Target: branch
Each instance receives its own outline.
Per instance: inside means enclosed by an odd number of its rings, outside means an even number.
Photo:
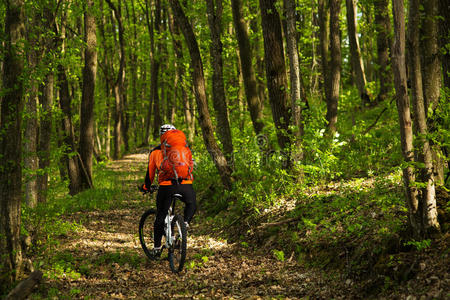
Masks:
[[[33,271],[28,278],[22,281],[9,293],[5,299],[6,300],[10,300],[15,299],[13,300],[22,299],[26,299],[28,295],[30,295],[34,288],[42,279],[43,275],[41,271]]]
[[[278,226],[291,223],[298,221],[302,219],[302,216],[298,216],[300,217],[296,217],[279,221],[278,222],[268,223],[263,223],[256,228],[260,229],[264,229],[268,227]]]

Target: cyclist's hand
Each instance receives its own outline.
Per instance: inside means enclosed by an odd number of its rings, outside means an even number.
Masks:
[[[141,184],[143,185],[138,186],[138,190],[144,194],[144,195],[150,192],[151,191],[145,188],[145,184]]]

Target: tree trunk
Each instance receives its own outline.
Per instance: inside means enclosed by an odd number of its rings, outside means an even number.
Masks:
[[[113,158],[117,159],[121,157],[121,147],[123,143],[123,127],[124,99],[125,61],[125,50],[124,33],[124,29],[122,21],[120,1],[119,0],[119,5],[117,8],[110,0],[106,0],[111,9],[114,13],[115,18],[118,24],[119,46],[120,52],[119,56],[120,60],[120,63],[118,72],[117,77],[114,83],[115,109],[114,143],[114,149]]]
[[[329,89],[330,85],[329,74],[330,73],[329,68],[329,20],[330,16],[329,15],[328,4],[328,0],[318,0],[318,5],[319,27],[319,35],[320,51],[322,71],[323,81],[323,86],[325,93],[325,99],[327,100],[330,94]]]
[[[340,7],[340,0],[330,0],[330,52],[331,58],[329,67],[330,71],[329,80],[330,78],[329,95],[327,98],[327,109],[326,120],[329,122],[327,127],[329,135],[333,135],[336,131],[337,118],[340,83],[341,71],[341,60],[340,37],[339,21]]]
[[[84,15],[85,37],[86,44],[85,55],[85,63],[83,71],[83,82],[81,108],[80,121],[80,138],[79,151],[81,159],[80,163],[82,172],[81,181],[81,189],[85,189],[93,187],[92,176],[92,162],[94,143],[94,97],[97,66],[97,53],[96,49],[97,45],[96,30],[96,25],[93,8],[94,4],[93,0],[87,0],[87,6]]]
[[[215,138],[208,108],[205,83],[203,71],[203,67],[199,49],[192,27],[184,13],[182,8],[178,0],[169,0],[174,16],[175,21],[182,31],[190,53],[194,93],[195,94],[199,116],[199,121],[202,131],[204,142],[215,164],[221,178],[222,182],[226,189],[231,190],[231,170],[223,154],[217,144]]]
[[[25,126],[24,140],[24,166],[32,175],[26,179],[25,193],[25,197],[27,205],[32,208],[36,207],[38,190],[37,186],[36,173],[39,163],[37,153],[38,131],[37,111],[38,91],[37,81],[32,78],[28,101],[26,103],[26,113],[28,116]],[[29,63],[31,69],[36,68],[38,61],[36,51],[30,51]]]
[[[374,0],[375,18],[377,37],[377,58],[379,70],[378,71],[378,75],[380,84],[379,93],[376,102],[379,103],[383,102],[387,97],[392,88],[392,75],[389,69],[390,61],[390,57],[389,50],[392,44],[390,36],[391,32],[391,25],[388,8],[388,0]]]
[[[231,0],[233,19],[239,48],[241,68],[243,75],[245,91],[249,110],[253,126],[256,134],[260,134],[264,126],[262,118],[263,117],[262,108],[262,100],[258,95],[258,86],[252,61],[253,57],[248,33],[248,28],[243,16],[242,9],[242,0]]]
[[[217,128],[221,143],[222,143],[224,153],[229,163],[231,161],[233,153],[233,147],[230,127],[228,117],[228,111],[226,102],[223,76],[222,41],[221,43],[222,25],[222,13],[223,9],[222,4],[222,0],[207,0],[207,10],[212,42],[210,48],[211,57],[212,61],[213,75],[212,81],[213,85],[212,91],[213,97],[213,103],[216,114],[217,124]]]
[[[60,106],[64,116],[62,122],[63,122],[64,136],[64,142],[67,148],[65,156],[66,156],[66,160],[69,179],[69,194],[74,195],[81,191],[79,189],[80,185],[80,178],[81,178],[79,166],[78,156],[70,155],[76,151],[73,123],[72,123],[71,100],[69,92],[69,86],[66,74],[64,68],[64,66],[60,64],[58,67],[58,81],[60,100]]]
[[[442,54],[443,80],[444,86],[448,89],[450,89],[450,48],[448,45],[450,38],[450,6],[447,0],[439,0],[439,14],[440,18],[439,27],[439,37],[440,35],[439,44],[440,49],[447,49]]]
[[[423,53],[422,58],[423,82],[423,88],[425,104],[425,112],[430,108],[434,111],[437,106],[439,101],[441,82],[441,64],[439,56],[438,33],[438,0],[424,0],[423,3],[424,12],[425,16],[420,26],[421,28],[420,36],[422,37],[420,41]]]
[[[169,13],[169,28],[172,33],[173,42],[176,61],[176,73],[178,74],[179,82],[179,89],[181,92],[181,96],[184,112],[185,122],[188,130],[187,135],[188,140],[192,145],[193,141],[195,132],[195,121],[193,115],[193,108],[190,103],[186,90],[185,81],[185,70],[183,62],[184,60],[183,54],[182,43],[179,36],[179,30],[178,26],[174,21],[173,17]]]
[[[393,46],[392,60],[393,64],[394,79],[399,120],[401,137],[402,152],[404,160],[407,164],[403,170],[403,177],[406,194],[406,199],[409,215],[410,223],[416,235],[419,235],[421,228],[420,223],[417,191],[413,184],[415,180],[415,175],[411,164],[414,160],[413,132],[407,86],[407,80],[405,60],[405,22],[404,5],[403,0],[393,1],[394,30],[395,40]]]
[[[42,203],[46,202],[48,185],[48,175],[49,177],[48,169],[50,166],[50,148],[52,128],[52,109],[54,97],[54,75],[52,71],[46,76],[45,84],[42,88],[42,96],[38,98],[42,109],[42,114],[40,122],[39,133],[38,155],[39,157],[39,169],[43,170],[42,174],[37,176],[38,202]],[[47,65],[51,65],[50,60]],[[50,55],[48,52],[46,55]],[[49,56],[48,59],[52,59]]]
[[[438,105],[440,98],[441,78],[442,78],[439,42],[439,5],[438,0],[425,0],[424,7],[425,16],[422,21],[421,28],[421,48],[423,88],[426,117],[430,110],[434,112]],[[439,184],[444,184],[444,160],[442,157],[442,151],[439,145],[430,145],[432,148],[434,175],[435,182]],[[430,131],[437,127],[436,121],[432,118],[427,118],[428,127]]]
[[[2,159],[2,168],[0,168],[0,254],[2,260],[0,267],[0,294],[4,294],[7,287],[20,276],[22,256],[19,237],[21,224],[22,174],[22,144],[21,133],[23,102],[23,85],[22,78],[24,57],[22,40],[24,36],[24,17],[23,10],[24,2],[20,0],[11,0],[6,7],[3,58],[3,72],[2,76],[3,88],[1,103],[0,134],[0,155]]]
[[[289,151],[290,141],[290,131],[289,126],[291,117],[288,106],[287,87],[288,87],[286,73],[284,53],[281,26],[281,21],[275,5],[275,0],[260,0],[261,15],[264,43],[264,54],[267,84],[273,119],[276,127],[278,143],[283,151]],[[286,157],[288,165],[290,158]]]
[[[151,100],[153,104],[153,112],[154,116],[153,123],[153,138],[157,140],[159,137],[159,131],[162,124],[160,108],[160,104],[158,80],[160,65],[160,56],[161,44],[159,36],[161,32],[161,0],[155,0],[155,16],[154,29],[156,33],[156,45],[152,47],[151,76],[150,89],[151,87]]]
[[[298,51],[297,41],[296,18],[295,16],[296,6],[295,0],[284,0],[284,12],[286,16],[287,29],[286,36],[288,57],[289,55],[290,84],[291,106],[293,118],[293,123],[296,127],[294,132],[296,147],[296,160],[302,160],[303,156],[301,146],[303,135],[302,109],[301,100],[301,96],[300,65]]]
[[[364,69],[364,65],[362,60],[357,29],[357,18],[356,20],[357,11],[356,0],[346,0],[347,23],[349,43],[351,56],[352,66],[354,73],[356,85],[357,86],[362,103],[364,105],[369,103],[371,99],[370,99],[368,91],[366,87],[367,83],[365,74]]]
[[[420,171],[419,177],[423,183],[426,183],[426,187],[421,189],[419,195],[419,209],[420,227],[422,227],[418,233],[420,237],[430,231],[439,231],[439,225],[437,218],[436,197],[433,170],[432,154],[429,142],[426,137],[428,133],[426,114],[426,108],[422,84],[422,78],[420,54],[420,23],[419,0],[410,0],[409,10],[410,14],[408,21],[410,59],[410,70],[412,86],[412,97],[414,101],[415,115],[415,122],[418,132],[418,142],[420,150],[418,157],[419,161],[423,163],[425,167]]]

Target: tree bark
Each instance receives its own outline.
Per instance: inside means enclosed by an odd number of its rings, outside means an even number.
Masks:
[[[412,97],[414,101],[416,127],[418,132],[418,143],[420,150],[418,157],[419,161],[423,163],[425,167],[419,172],[419,177],[426,187],[421,189],[419,195],[419,210],[420,226],[419,237],[425,234],[429,231],[438,231],[440,226],[437,220],[436,197],[433,170],[432,154],[429,142],[426,137],[428,133],[426,114],[426,108],[423,90],[422,71],[420,49],[420,23],[419,0],[410,0],[409,9],[410,13],[408,27],[409,34],[410,66],[410,70],[412,86]]]
[[[262,110],[262,101],[258,94],[258,86],[252,61],[253,57],[248,33],[248,27],[244,19],[242,9],[242,4],[241,0],[231,0],[233,18],[236,34],[237,42],[238,40],[241,67],[243,75],[245,91],[249,110],[252,122],[255,132],[257,135],[261,133],[264,126],[262,119],[263,115]]]
[[[323,86],[325,93],[325,99],[327,100],[330,94],[329,89],[330,85],[329,80],[329,45],[329,10],[328,0],[318,0],[318,5],[319,27],[319,36],[320,50],[321,62],[323,81]]]
[[[42,203],[46,202],[48,185],[48,169],[50,166],[50,147],[52,128],[52,109],[54,97],[53,88],[54,90],[54,73],[51,71],[46,77],[45,84],[42,88],[42,96],[38,98],[42,109],[42,115],[40,120],[38,152],[39,160],[39,169],[43,170],[43,173],[37,176],[38,202]],[[53,55],[47,53],[49,61]],[[48,65],[52,65],[52,62],[48,61]]]
[[[286,73],[284,53],[281,26],[281,21],[273,0],[260,0],[261,15],[264,43],[264,54],[267,84],[273,119],[276,127],[278,143],[282,150],[289,151],[290,141],[290,131],[289,126],[291,118],[288,105],[287,88],[288,87]]]
[[[208,19],[211,35],[212,42],[210,48],[211,57],[212,61],[213,75],[212,81],[213,85],[212,91],[214,110],[215,108],[217,123],[217,129],[223,148],[224,153],[229,163],[231,161],[233,153],[233,147],[230,127],[228,117],[228,112],[226,100],[223,76],[222,41],[221,43],[222,25],[222,13],[223,9],[222,4],[222,0],[207,0],[207,7]]]
[[[421,228],[420,223],[418,199],[417,189],[414,186],[415,176],[414,171],[411,165],[414,161],[414,153],[412,125],[409,100],[408,95],[405,59],[405,23],[404,4],[403,0],[393,1],[392,9],[394,18],[394,30],[395,40],[394,40],[392,57],[395,87],[401,137],[402,152],[404,160],[407,164],[403,169],[403,177],[406,195],[406,199],[409,215],[410,223],[416,235],[420,235]]]
[[[153,138],[157,140],[159,137],[159,131],[162,124],[160,108],[159,87],[158,81],[160,65],[160,57],[159,53],[161,49],[161,44],[159,36],[161,32],[161,0],[155,0],[155,16],[154,29],[157,37],[155,46],[152,47],[153,55],[152,53],[151,70],[151,80],[150,84],[151,92],[151,100],[153,104],[153,112],[154,116],[153,123]]]
[[[85,37],[86,44],[85,55],[85,63],[83,73],[82,95],[80,121],[80,138],[79,151],[81,159],[80,165],[81,169],[86,171],[81,172],[81,190],[93,187],[92,176],[92,162],[94,143],[94,97],[97,66],[97,53],[96,48],[97,44],[96,31],[96,25],[93,8],[94,4],[94,0],[87,0],[87,6],[84,15]]]
[[[365,105],[369,103],[371,99],[370,98],[369,93],[366,87],[367,83],[365,74],[364,69],[364,65],[362,59],[357,30],[357,18],[356,20],[357,11],[356,0],[346,0],[347,24],[349,42],[351,57],[352,65],[354,73],[355,82],[359,92],[359,95],[362,101],[362,104]]]
[[[287,50],[289,58],[290,82],[291,107],[293,119],[293,123],[296,127],[294,132],[296,147],[296,159],[300,161],[303,157],[301,146],[303,135],[302,107],[301,102],[301,94],[300,65],[297,42],[296,17],[296,5],[295,0],[284,0],[284,12],[286,16],[287,30],[286,34],[285,34],[287,42]]]
[[[22,281],[6,296],[5,300],[18,300],[27,299],[27,298],[32,292],[37,284],[42,280],[43,274],[41,271],[33,271],[28,278]]]
[[[174,16],[175,21],[182,31],[190,53],[192,73],[193,85],[199,117],[199,121],[202,131],[204,142],[215,164],[221,178],[222,182],[226,189],[231,190],[231,169],[228,164],[225,157],[218,146],[215,139],[211,120],[208,108],[205,83],[202,62],[197,42],[192,27],[184,13],[182,8],[178,0],[169,0]]]
[[[62,123],[63,133],[63,142],[67,148],[64,160],[66,164],[67,172],[69,179],[69,194],[74,195],[80,192],[79,188],[81,185],[80,178],[81,178],[79,166],[78,156],[72,155],[71,154],[76,151],[76,144],[72,119],[71,98],[69,90],[69,84],[64,65],[60,62],[58,65],[58,76],[59,104],[63,114]],[[61,44],[61,56],[63,56],[65,52],[65,42],[66,34],[65,25],[65,15],[62,23],[59,35],[59,40]]]
[[[450,40],[450,5],[447,0],[439,0],[439,5],[438,3],[440,20],[439,25],[439,37],[440,35],[439,43],[439,47],[446,50],[441,55],[442,64],[443,72],[443,81],[444,85],[447,89],[447,93],[450,88],[450,46],[448,45]]]
[[[442,77],[441,68],[442,64],[441,60],[439,44],[439,5],[438,0],[426,0],[423,6],[425,15],[421,24],[421,59],[422,67],[423,89],[425,104],[425,113],[426,117],[431,109],[434,113],[439,103]],[[444,184],[444,161],[440,145],[430,143],[433,158],[434,178],[437,184]],[[435,118],[427,118],[427,122],[429,131],[433,131],[437,126]]]
[[[179,29],[172,16],[169,13],[169,28],[172,33],[173,42],[176,61],[176,72],[178,75],[179,85],[179,89],[181,92],[181,97],[183,106],[185,121],[188,130],[187,135],[188,140],[192,145],[193,141],[195,132],[195,122],[194,118],[193,107],[191,107],[187,92],[186,93],[185,78],[185,70],[183,62],[184,60],[182,45],[179,34]]]
[[[79,167],[78,156],[70,155],[77,150],[76,148],[73,123],[72,123],[71,100],[69,92],[69,86],[64,66],[60,64],[58,67],[58,81],[60,100],[60,106],[64,116],[62,122],[63,123],[64,135],[63,139],[67,149],[65,154],[69,180],[69,194],[74,195],[80,192],[79,188],[81,184],[80,181],[81,176]]]
[[[380,84],[379,93],[375,102],[380,103],[385,101],[392,88],[392,75],[389,69],[390,61],[390,53],[389,51],[392,43],[390,38],[391,30],[391,24],[388,9],[388,0],[374,0],[375,18],[377,33],[377,58],[379,70],[378,71],[378,75]]]
[[[123,121],[124,107],[124,98],[125,90],[124,92],[125,70],[125,60],[126,58],[125,53],[124,30],[122,19],[120,1],[118,7],[113,4],[111,0],[105,0],[108,4],[113,12],[118,25],[119,47],[120,51],[119,55],[120,61],[119,68],[116,79],[114,83],[115,109],[114,143],[114,149],[113,158],[118,160],[121,156],[121,148],[123,144],[123,139],[124,135],[123,129],[124,119]]]
[[[333,135],[336,131],[339,95],[340,91],[341,65],[340,33],[339,24],[340,4],[340,0],[330,0],[330,52],[331,58],[329,66],[330,67],[329,84],[329,95],[327,98],[327,109],[326,120],[329,122],[327,127],[329,135]]]
[[[34,208],[37,204],[37,196],[38,192],[36,174],[39,164],[37,153],[38,133],[37,107],[38,101],[38,88],[37,81],[32,77],[28,101],[26,101],[26,112],[28,116],[25,126],[24,140],[24,167],[31,172],[31,176],[26,179],[25,192],[25,199],[28,206]],[[37,67],[38,61],[38,53],[35,51],[30,51],[29,60],[30,68],[33,69]]]
[[[24,2],[20,0],[12,0],[7,2],[5,18],[5,24],[3,56],[3,72],[2,76],[3,88],[3,93],[1,101],[0,136],[0,155],[2,159],[2,168],[0,168],[0,254],[2,260],[0,267],[0,293],[4,293],[6,287],[19,277],[21,270],[22,253],[20,245],[21,207],[22,193],[21,189],[22,179],[22,144],[21,133],[23,102],[23,86],[22,77],[24,60],[26,59],[22,42],[24,35],[24,16],[23,12]]]

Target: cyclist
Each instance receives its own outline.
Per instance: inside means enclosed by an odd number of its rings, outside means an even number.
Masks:
[[[164,231],[164,220],[170,205],[171,196],[176,193],[182,195],[181,200],[185,203],[184,214],[184,220],[187,228],[196,210],[196,197],[195,192],[192,186],[193,178],[191,173],[193,165],[191,154],[186,142],[184,144],[187,149],[189,160],[187,163],[189,168],[189,176],[183,177],[179,177],[176,171],[174,176],[175,167],[173,170],[165,170],[169,169],[166,162],[168,149],[170,150],[170,145],[167,144],[167,139],[163,141],[163,135],[166,137],[165,133],[171,131],[170,134],[180,139],[183,137],[185,142],[185,137],[183,133],[170,124],[165,124],[160,127],[161,144],[156,147],[150,152],[147,172],[146,171],[145,183],[141,186],[140,190],[145,192],[149,191],[156,173],[158,173],[158,179],[159,187],[156,199],[157,211],[154,227],[154,247],[151,253],[157,259],[161,253],[161,242]]]

